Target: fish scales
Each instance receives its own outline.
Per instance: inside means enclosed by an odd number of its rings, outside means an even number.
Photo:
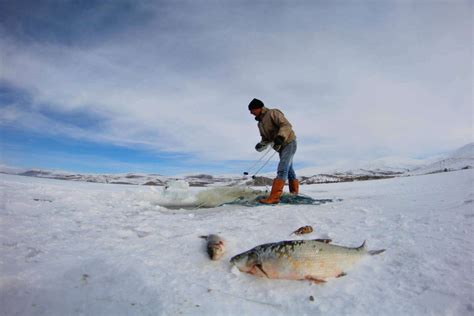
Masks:
[[[263,277],[283,279],[306,279],[318,282],[322,282],[329,278],[341,276],[356,262],[364,256],[368,254],[374,254],[382,252],[380,251],[369,253],[364,244],[357,248],[353,248],[329,244],[320,240],[294,240],[292,241],[285,241],[260,245],[234,257],[230,260],[240,271]]]

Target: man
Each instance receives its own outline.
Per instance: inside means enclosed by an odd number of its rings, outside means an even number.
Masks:
[[[292,128],[292,126],[281,111],[277,109],[270,109],[266,108],[261,100],[253,99],[248,106],[250,112],[258,122],[258,126],[261,136],[261,140],[254,148],[260,152],[273,142],[273,149],[278,151],[280,159],[277,171],[277,176],[273,181],[271,192],[267,198],[260,200],[260,203],[267,204],[275,204],[279,203],[280,199],[286,180],[289,180],[290,193],[294,194],[298,194],[299,188],[299,184],[293,166],[293,157],[297,148],[296,136]]]

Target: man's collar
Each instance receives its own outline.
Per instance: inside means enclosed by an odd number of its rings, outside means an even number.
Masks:
[[[259,116],[255,117],[255,120],[260,122],[265,114],[269,111],[268,110],[266,107],[263,107],[261,112]]]

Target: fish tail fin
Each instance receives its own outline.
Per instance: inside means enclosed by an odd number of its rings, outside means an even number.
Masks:
[[[377,255],[386,251],[386,249],[374,250],[368,250],[366,245],[366,241],[364,241],[362,245],[357,248],[357,250],[367,252],[367,254],[372,255]]]
[[[371,255],[377,255],[386,251],[386,249],[382,249],[378,250],[374,250],[368,251],[368,254]]]
[[[361,251],[359,250],[367,251],[366,243],[365,239],[361,246],[360,245],[357,249],[357,250]]]

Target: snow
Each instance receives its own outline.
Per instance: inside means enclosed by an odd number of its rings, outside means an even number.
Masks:
[[[332,177],[339,175],[349,176],[354,175],[387,175],[392,174],[396,176],[405,176],[420,175],[448,171],[455,171],[470,168],[474,168],[474,143],[469,143],[455,151],[431,158],[417,159],[402,157],[386,157],[370,161],[348,161],[334,162],[329,166],[311,167],[298,170],[298,175],[301,176],[318,178],[321,183],[327,181],[338,181]],[[325,175],[330,175],[329,179],[325,179]]]
[[[466,145],[455,151],[446,157],[437,161],[431,163],[412,170],[406,175],[416,175],[425,174],[448,171],[465,169],[470,168],[474,168],[474,142]]]
[[[474,313],[473,269],[474,173],[473,169],[445,173],[371,181],[300,186],[301,193],[312,197],[333,199],[337,202],[320,205],[284,205],[251,207],[228,205],[212,208],[188,209],[184,207],[208,189],[176,185],[173,198],[161,187],[121,185],[66,181],[1,174],[0,235],[0,303],[2,315],[337,315],[465,315]],[[347,276],[318,285],[306,281],[274,280],[254,277],[234,270],[228,261],[232,256],[263,243],[295,238],[321,238],[330,237],[336,245],[359,246],[365,239],[369,249],[388,249],[383,254],[365,259],[348,272]],[[197,236],[217,233],[226,240],[226,253],[221,260],[214,262],[207,257],[204,240]],[[304,225],[313,225],[314,233],[301,237],[289,236],[292,231]],[[179,207],[172,209],[161,206],[165,200]]]
[[[470,159],[474,158],[474,143],[469,143],[462,147],[457,150],[450,155],[449,158],[461,158]]]
[[[385,157],[379,159],[367,161],[356,161],[350,160],[347,161],[333,162],[329,165],[317,167],[311,167],[300,169],[298,171],[298,175],[309,177],[318,174],[335,174],[339,173],[350,174],[367,174],[367,170],[385,173],[389,172],[396,173],[404,173],[411,169],[417,168],[427,164],[427,160],[420,160],[401,157]]]

